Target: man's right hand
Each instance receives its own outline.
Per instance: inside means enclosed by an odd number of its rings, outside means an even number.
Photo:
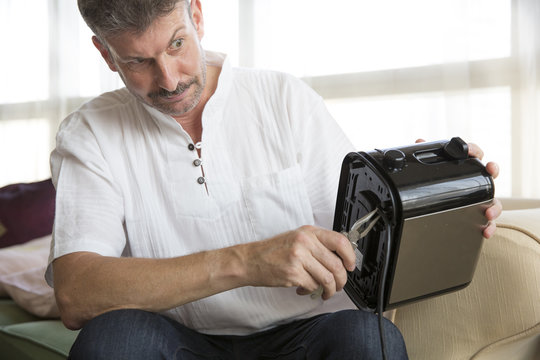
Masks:
[[[304,226],[299,229],[278,235],[270,239],[172,258],[161,259],[108,257],[89,252],[76,252],[60,257],[53,261],[55,292],[63,323],[70,329],[79,329],[88,320],[107,311],[125,308],[134,308],[152,311],[161,311],[225,291],[243,286],[296,287],[299,295],[308,294],[318,289],[319,283],[323,288],[323,299],[327,299],[343,288],[347,280],[346,269],[353,270],[355,265],[355,254],[347,238],[338,233],[311,226]]]
[[[355,267],[355,253],[348,239],[344,236],[336,232],[312,226],[303,226],[298,229],[281,234],[266,240],[245,244],[242,252],[245,261],[247,281],[251,286],[297,287],[297,293],[301,295],[309,294],[318,289],[319,285],[323,287],[323,299],[328,299],[338,291],[342,290],[347,280],[347,270],[352,271]]]

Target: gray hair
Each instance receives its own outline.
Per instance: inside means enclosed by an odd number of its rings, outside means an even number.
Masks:
[[[78,0],[78,4],[79,10],[83,18],[89,27],[102,42],[109,37],[113,37],[127,31],[139,34],[143,32],[151,25],[153,21],[159,17],[165,16],[171,13],[179,2],[184,2],[191,19],[191,12],[189,8],[189,0]]]

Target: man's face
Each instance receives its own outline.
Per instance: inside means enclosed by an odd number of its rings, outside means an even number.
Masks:
[[[112,38],[106,39],[108,47],[103,46],[96,38],[94,42],[112,70],[118,72],[129,91],[141,101],[171,116],[181,116],[194,108],[199,102],[206,83],[206,64],[203,50],[200,44],[200,40],[203,34],[201,14],[196,13],[191,20],[183,1],[180,1],[174,11],[165,17],[157,18],[145,32],[141,34],[126,32]]]

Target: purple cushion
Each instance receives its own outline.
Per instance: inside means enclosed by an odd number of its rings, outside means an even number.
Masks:
[[[23,183],[10,185],[0,188],[0,248],[23,243],[36,238],[51,234],[54,220],[55,202],[55,190],[50,178],[43,181],[27,184]]]

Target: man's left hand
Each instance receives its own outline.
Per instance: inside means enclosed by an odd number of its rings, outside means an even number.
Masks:
[[[488,221],[489,221],[488,226],[484,230],[482,235],[486,238],[490,238],[494,233],[496,229],[496,224],[494,220],[499,217],[502,211],[502,205],[500,201],[496,198],[494,198],[493,204],[486,210],[485,215]],[[482,161],[484,154],[481,148],[477,145],[473,143],[468,143],[469,156],[477,158]],[[499,173],[499,167],[497,163],[493,162],[488,162],[486,165],[486,169],[491,176],[495,179]]]

